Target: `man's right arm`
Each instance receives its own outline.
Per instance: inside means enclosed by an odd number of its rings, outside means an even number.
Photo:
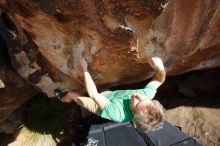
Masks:
[[[85,59],[86,58],[81,58],[80,62],[81,64],[83,69],[85,82],[87,91],[90,97],[95,101],[98,106],[103,112],[104,109],[104,107],[109,101],[110,103],[109,99],[108,99],[104,96],[103,95],[98,93],[96,86],[91,76],[88,71],[87,67],[87,63]]]

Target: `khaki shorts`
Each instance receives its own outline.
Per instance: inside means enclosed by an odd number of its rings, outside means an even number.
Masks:
[[[95,115],[99,115],[98,110],[98,106],[92,98],[88,97],[78,97],[77,100],[77,104],[81,106],[82,107],[83,107],[92,113],[97,114]],[[106,91],[101,93],[103,95],[104,95],[109,92],[112,92],[110,91]]]

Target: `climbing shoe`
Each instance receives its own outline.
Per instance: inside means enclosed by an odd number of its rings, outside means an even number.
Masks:
[[[59,100],[60,100],[65,96],[67,92],[63,92],[63,91],[59,89],[55,89],[54,92],[54,97],[58,99]]]

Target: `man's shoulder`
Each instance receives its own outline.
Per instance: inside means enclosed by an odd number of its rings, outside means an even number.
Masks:
[[[109,99],[129,99],[131,94],[135,91],[133,90],[129,90],[131,89],[127,90],[116,90],[109,93],[104,94],[104,96],[105,96]]]

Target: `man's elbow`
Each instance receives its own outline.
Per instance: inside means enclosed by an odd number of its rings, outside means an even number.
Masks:
[[[87,91],[90,97],[93,98],[97,97],[99,95],[98,91],[93,89],[94,90],[89,90]]]
[[[114,117],[114,118],[110,120],[113,120],[115,122],[127,122],[126,118],[123,116],[116,116],[118,117]]]

